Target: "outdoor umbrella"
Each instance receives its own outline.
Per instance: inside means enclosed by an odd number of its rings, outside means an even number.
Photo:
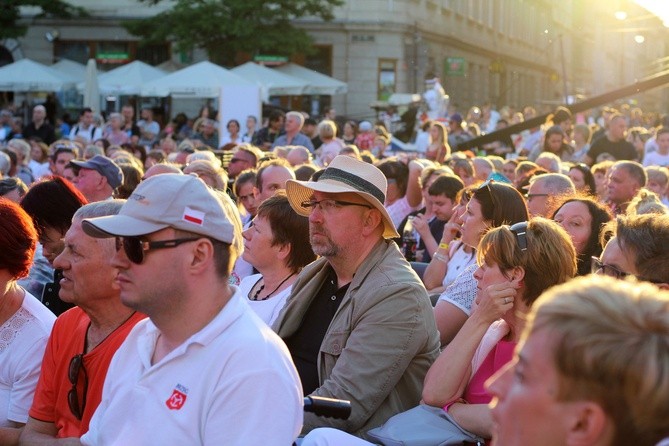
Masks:
[[[92,109],[94,113],[100,113],[101,109],[100,93],[98,81],[97,65],[95,59],[89,59],[86,68],[86,74],[84,92],[84,100],[83,105]]]

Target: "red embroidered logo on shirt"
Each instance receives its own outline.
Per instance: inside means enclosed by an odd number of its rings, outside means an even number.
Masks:
[[[171,410],[180,410],[186,402],[187,397],[188,389],[181,385],[177,384],[171,395],[166,402],[167,407]]]

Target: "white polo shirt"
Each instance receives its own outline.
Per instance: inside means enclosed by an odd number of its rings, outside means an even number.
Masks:
[[[81,439],[84,445],[245,445],[290,445],[300,432],[303,418],[303,402],[302,387],[288,351],[282,340],[256,316],[243,299],[233,296],[217,316],[203,329],[153,366],[151,361],[159,331],[148,318],[137,324],[114,356],[105,380],[101,402],[90,423],[90,429]]]

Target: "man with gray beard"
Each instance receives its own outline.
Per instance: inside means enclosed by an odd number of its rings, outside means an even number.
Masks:
[[[304,268],[295,284],[286,306],[273,327],[286,342],[299,373],[305,394],[350,400],[353,409],[348,420],[336,420],[305,414],[303,434],[319,426],[333,427],[358,435],[380,425],[393,415],[419,404],[425,373],[439,353],[439,340],[431,305],[426,290],[393,241],[398,234],[384,206],[387,183],[385,176],[377,167],[347,156],[337,156],[316,181],[288,180],[286,189],[290,204],[297,213],[309,217],[310,242],[314,252],[322,257]]]

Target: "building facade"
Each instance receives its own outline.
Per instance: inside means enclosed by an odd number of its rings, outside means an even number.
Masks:
[[[315,55],[295,58],[298,62],[348,83],[348,94],[331,98],[331,104],[342,114],[359,119],[373,118],[371,103],[385,100],[393,93],[423,93],[425,78],[439,77],[452,102],[464,113],[471,106],[489,102],[499,108],[506,105],[519,108],[529,104],[543,110],[564,102],[566,97],[592,96],[621,87],[666,68],[667,30],[658,19],[629,0],[604,0],[553,2],[545,0],[347,0],[335,12],[336,18],[330,23],[303,18],[295,23],[309,32],[317,48]],[[170,6],[169,2],[151,6],[128,0],[79,0],[70,2],[88,9],[91,18],[68,21],[30,18],[31,10],[26,10],[25,17],[31,24],[28,35],[16,41],[1,42],[15,58],[27,57],[48,64],[64,58],[82,61],[95,56],[102,70],[136,59],[156,65],[165,60],[187,63],[206,57],[203,53],[172,54],[169,43],[143,48],[120,24],[122,19],[151,16]],[[667,89],[659,89],[628,99],[658,111],[667,100]],[[613,17],[617,11],[626,11],[627,17],[623,20]],[[643,32],[645,39],[643,43],[633,40]]]

